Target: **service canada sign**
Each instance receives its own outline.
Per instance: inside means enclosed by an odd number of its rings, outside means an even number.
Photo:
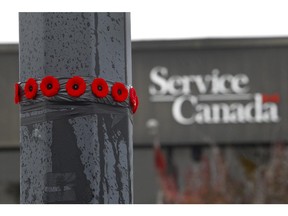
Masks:
[[[160,66],[156,66],[151,69],[150,74],[150,84],[149,89],[150,101],[154,103],[171,103],[171,110],[174,120],[181,125],[203,124],[254,123],[277,123],[281,120],[279,114],[279,109],[280,97],[278,93],[250,92],[250,86],[253,81],[244,73],[235,74],[223,73],[216,68],[204,75],[193,74],[181,75],[170,75],[168,67]],[[189,106],[189,114],[183,112],[183,105]]]

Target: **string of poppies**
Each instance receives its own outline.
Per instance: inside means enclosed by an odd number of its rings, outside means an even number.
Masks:
[[[114,101],[114,104],[122,105],[128,102],[133,113],[137,111],[139,100],[135,89],[131,86],[126,87],[123,83],[119,82],[114,82],[116,83],[109,82],[102,78],[88,78],[90,79],[94,79],[89,82],[85,81],[81,76],[75,76],[71,78],[57,78],[53,76],[46,76],[40,81],[33,78],[29,78],[26,82],[19,82],[15,84],[15,103],[17,104],[24,100],[29,102],[37,100],[42,95],[46,99],[52,99],[58,96],[60,93],[67,94],[71,99],[76,100],[82,96],[83,98],[83,94],[87,93],[87,86],[90,87],[90,92],[93,94],[94,98],[103,101],[108,97],[112,97]],[[58,80],[64,80],[63,86]],[[41,95],[39,92],[39,85],[40,87]]]

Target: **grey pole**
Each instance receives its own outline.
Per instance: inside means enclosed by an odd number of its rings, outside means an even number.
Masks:
[[[81,111],[82,104],[54,104],[54,105],[46,101],[26,107],[21,104],[21,113],[20,144],[21,148],[20,203],[133,203],[132,133],[131,111],[127,108],[106,105],[95,103],[90,111],[86,113]],[[20,63],[20,82],[24,82],[31,77],[39,80],[48,75],[68,78],[76,75],[86,77],[100,77],[113,82],[121,82],[127,85],[132,85],[131,62],[130,18],[129,13],[19,13],[20,29],[20,45],[19,49]]]

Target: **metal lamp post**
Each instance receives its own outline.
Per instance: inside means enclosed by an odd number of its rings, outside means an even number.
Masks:
[[[132,126],[130,110],[124,107],[118,107],[95,103],[87,105],[76,102],[52,102],[44,101],[30,105],[21,105],[21,125],[20,134],[21,156],[20,203],[133,203],[132,138]],[[131,62],[130,17],[129,13],[19,13],[20,29],[20,44],[19,48],[20,62],[20,82],[24,82],[31,77],[41,79],[46,76],[65,78],[74,76],[91,77],[100,77],[113,82],[121,82],[127,85],[132,85]]]

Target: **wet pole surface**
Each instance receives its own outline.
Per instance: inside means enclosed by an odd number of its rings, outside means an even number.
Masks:
[[[20,203],[133,203],[132,130],[132,121],[131,112],[128,108],[112,106],[94,103],[89,105],[89,112],[81,110],[82,104],[74,106],[73,102],[52,104],[48,101],[27,108],[21,105],[20,146],[21,150],[20,179]],[[113,82],[121,82],[127,85],[132,85],[131,62],[130,16],[126,13],[19,13],[20,33],[20,44],[19,48],[20,62],[20,82],[24,82],[30,77],[40,79],[48,75],[68,78],[73,76],[100,77]],[[91,86],[87,86],[87,92]],[[71,114],[71,110],[75,111]]]

